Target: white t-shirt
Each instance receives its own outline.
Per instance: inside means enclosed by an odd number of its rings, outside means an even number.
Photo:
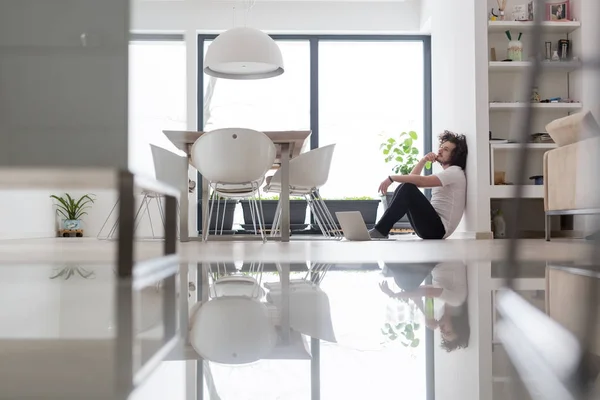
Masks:
[[[466,265],[461,262],[447,262],[438,264],[433,269],[431,273],[432,277],[432,285],[443,289],[441,294],[438,298],[434,299],[434,310],[436,319],[438,319],[447,312],[452,312],[463,304],[467,299],[467,280]],[[451,306],[450,310],[446,310],[446,305]]]
[[[432,188],[432,194],[431,203],[441,219],[446,231],[445,238],[451,235],[460,223],[464,212],[466,201],[466,177],[464,171],[459,166],[451,166],[436,174],[443,186]]]

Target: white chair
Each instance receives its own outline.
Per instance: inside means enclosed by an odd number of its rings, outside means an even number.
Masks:
[[[170,185],[182,191],[182,195],[187,195],[189,189],[188,170],[188,159],[163,148],[150,144],[153,161],[155,178],[159,181]],[[152,234],[152,238],[157,239],[155,232],[150,211],[150,203],[155,200],[164,230],[165,224],[165,217],[162,202],[163,195],[149,191],[141,191],[142,199],[135,216],[135,229],[137,229],[142,219],[142,210],[145,206],[145,211],[148,217]],[[105,226],[119,203],[118,199],[98,233],[97,237],[101,239],[101,234]],[[111,239],[115,233],[118,226],[119,217],[115,222],[105,239]]]
[[[326,146],[321,147],[299,155],[291,160],[289,164],[289,177],[290,195],[295,196],[303,196],[306,200],[317,224],[324,236],[340,239],[342,236],[333,217],[319,193],[319,189],[327,182],[333,155],[335,144]],[[268,193],[281,193],[281,174],[279,169],[273,176],[267,185],[263,190]],[[276,212],[271,235],[275,235],[280,228],[281,220],[281,202],[279,202]]]
[[[275,145],[264,133],[250,129],[238,128],[227,128],[212,131],[204,134],[195,142],[191,149],[192,163],[195,167],[209,183],[209,186],[212,190],[211,201],[207,202],[207,209],[202,213],[208,217],[204,219],[202,232],[204,241],[208,240],[209,227],[216,197],[236,199],[249,198],[253,214],[253,223],[256,227],[257,218],[263,242],[265,242],[264,223],[259,188],[262,183],[268,170],[272,168],[276,155]],[[258,194],[258,202],[253,198]]]

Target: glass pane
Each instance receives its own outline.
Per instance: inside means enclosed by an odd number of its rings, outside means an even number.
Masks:
[[[138,171],[148,172],[154,170],[151,151],[148,144],[153,144],[177,152],[176,148],[163,134],[162,130],[185,130],[187,125],[186,98],[186,51],[184,42],[170,42],[139,41],[130,43],[129,108],[130,153],[131,165]]]
[[[378,198],[377,189],[381,180],[392,172],[393,163],[386,164],[379,145],[390,137],[397,137],[401,132],[413,130],[419,135],[414,144],[421,156],[423,152],[423,103],[424,95],[423,42],[324,42],[319,42],[319,146],[337,143],[328,182],[321,191],[323,197],[336,198],[368,196]]]
[[[277,42],[283,55],[285,72],[281,75],[274,78],[257,80],[235,80],[214,78],[204,74],[204,130],[208,131],[221,128],[240,127],[265,131],[280,130],[305,130],[310,129],[310,45],[308,41],[297,41],[283,40]],[[211,41],[206,41],[204,47],[205,55]]]

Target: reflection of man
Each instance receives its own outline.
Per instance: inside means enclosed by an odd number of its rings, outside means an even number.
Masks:
[[[432,285],[422,285],[415,288],[410,286],[404,287],[403,283],[410,281],[402,278],[406,275],[413,275],[412,266],[401,268],[389,268],[396,282],[404,291],[396,293],[391,290],[385,281],[379,285],[381,290],[391,298],[412,300],[425,315],[427,327],[432,330],[439,329],[442,339],[442,347],[448,351],[464,348],[468,346],[470,335],[467,301],[467,287],[466,266],[459,262],[447,262],[437,264],[431,271]],[[434,303],[432,308],[424,305],[422,298],[429,304]]]

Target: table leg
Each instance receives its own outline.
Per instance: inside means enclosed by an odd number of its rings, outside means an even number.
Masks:
[[[179,208],[179,215],[180,213],[179,224],[180,231],[179,233],[181,242],[189,242],[189,191],[187,190],[181,193]]]
[[[202,175],[199,173],[200,179],[199,186],[201,187],[202,193],[201,203],[202,203],[201,211],[202,219],[202,224],[209,219],[208,209],[209,199],[210,194],[209,193],[209,189],[208,180],[204,179]],[[202,230],[202,227],[199,228]],[[212,211],[215,212],[217,211]]]
[[[282,210],[281,217],[281,242],[289,242],[290,238],[290,203],[289,199],[290,195],[289,184],[289,144],[285,143],[281,145],[281,171],[282,183],[281,196],[280,198]]]
[[[320,349],[320,339],[316,338],[311,338],[311,400],[320,400]]]
[[[281,294],[281,303],[280,307],[281,323],[280,321],[282,335],[281,338],[283,344],[288,344],[290,339],[290,263],[278,263],[278,268],[280,276]]]

